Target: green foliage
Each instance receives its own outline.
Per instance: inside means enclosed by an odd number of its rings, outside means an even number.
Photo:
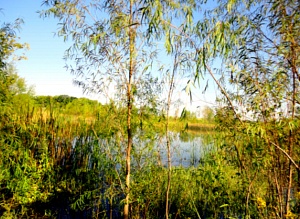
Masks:
[[[69,115],[77,115],[75,116],[83,115],[86,117],[96,116],[94,114],[97,110],[97,108],[100,108],[101,104],[99,104],[99,102],[87,99],[88,98],[77,98],[79,99],[75,99],[66,104],[65,107],[61,107],[64,108],[65,108],[65,113]]]
[[[95,101],[63,95],[52,97],[38,96],[33,98],[31,90],[8,63],[15,50],[25,47],[17,42],[13,26],[5,25],[1,28],[0,101],[0,214],[1,218],[59,217],[63,208],[69,214],[83,214],[89,218],[121,218],[122,207],[128,202],[124,199],[129,194],[130,208],[129,217],[134,218],[161,218],[165,213],[165,203],[169,202],[168,216],[175,218],[279,218],[298,217],[299,213],[299,130],[299,55],[299,3],[294,1],[245,1],[217,1],[216,6],[204,12],[200,19],[192,16],[199,9],[194,1],[92,1],[43,1],[51,7],[44,12],[46,16],[53,15],[61,20],[59,35],[66,39],[71,36],[74,44],[67,52],[67,57],[78,61],[72,72],[76,75],[78,83],[85,91],[107,93],[110,83],[119,88],[116,100],[103,105]],[[209,151],[201,157],[199,167],[173,167],[168,169],[161,165],[161,152],[158,147],[162,140],[161,136],[168,133],[167,123],[171,130],[196,129],[199,121],[192,112],[184,110],[180,120],[163,115],[159,102],[160,84],[150,73],[153,62],[157,62],[157,40],[165,39],[165,53],[174,57],[174,66],[166,70],[171,92],[174,86],[171,72],[194,70],[196,79],[188,82],[189,87],[207,72],[213,77],[224,97],[214,115],[213,109],[206,108],[203,113],[207,123],[204,127],[218,130],[202,140],[209,146]],[[216,78],[209,64],[217,59],[223,62],[218,72],[221,76],[220,81]],[[181,132],[180,138],[186,141],[194,136],[187,132]],[[128,166],[132,168],[132,182],[129,190],[128,177]],[[184,21],[178,29],[172,23],[175,19],[180,24],[182,16]],[[131,165],[123,161],[132,159]],[[209,126],[214,120],[216,126]]]
[[[281,219],[300,212],[292,212],[293,202],[293,192],[299,190],[298,182],[299,168],[298,164],[299,154],[297,147],[299,139],[299,134],[297,130],[299,119],[296,115],[296,110],[299,103],[299,47],[299,2],[289,1],[231,1],[219,1],[217,5],[204,13],[204,19],[198,22],[196,32],[201,45],[193,44],[198,50],[198,67],[200,72],[209,72],[217,84],[224,98],[220,102],[221,107],[217,110],[215,119],[218,129],[221,134],[219,145],[226,152],[226,156],[240,171],[246,191],[244,217],[254,217],[269,218],[278,215]],[[222,64],[213,72],[209,64],[217,59],[222,60]],[[221,73],[221,79],[217,80],[215,73]],[[197,73],[196,79],[200,77]]]
[[[184,108],[182,111],[180,118],[180,120],[185,121],[189,121],[193,122],[197,121],[196,113],[192,112],[189,111]]]
[[[141,94],[145,90],[141,89],[141,84],[147,85],[147,72],[150,76],[151,70],[152,62],[157,59],[157,50],[158,40],[162,39],[166,36],[166,47],[167,53],[171,53],[171,45],[170,38],[175,34],[167,35],[172,32],[169,23],[172,20],[174,11],[176,10],[176,17],[186,17],[188,22],[191,23],[191,12],[193,5],[188,1],[172,1],[168,2],[152,1],[125,1],[121,0],[115,1],[81,1],[71,0],[66,2],[47,0],[42,2],[50,8],[41,13],[44,17],[53,16],[59,19],[60,28],[57,34],[66,40],[72,36],[73,44],[66,52],[66,58],[76,62],[75,69],[71,65],[67,66],[76,77],[75,82],[82,87],[85,92],[92,92],[106,94],[110,89],[110,82],[118,87],[117,98],[122,102],[126,103],[127,109],[127,141],[128,143],[126,153],[126,203],[124,209],[124,218],[128,219],[129,204],[131,148],[133,140],[132,135],[134,123],[132,123],[132,112],[134,100],[140,99],[140,104],[145,104],[145,100]],[[151,85],[155,84],[151,83],[147,90],[147,94],[151,94]],[[143,118],[143,109],[141,106],[139,116]],[[143,127],[141,121],[139,126]]]
[[[206,105],[202,111],[202,118],[208,122],[211,123],[215,120],[214,119],[215,113],[213,109],[207,106]]]
[[[245,194],[242,193],[243,187],[240,176],[235,168],[225,161],[221,156],[217,156],[211,153],[202,161],[204,165],[197,168],[185,168],[179,167],[172,169],[171,193],[170,208],[170,216],[184,218],[197,218],[201,217],[212,218],[217,218],[222,215],[226,218],[239,216],[243,207],[240,200]],[[140,214],[152,218],[157,218],[164,213],[165,194],[166,184],[166,179],[167,169],[154,166],[149,166],[133,175],[134,180],[132,192],[133,200],[137,200],[131,205],[136,213],[133,216]]]
[[[15,70],[12,64],[9,63],[16,59],[21,59],[26,57],[21,56],[17,57],[13,57],[15,51],[28,47],[26,46],[28,45],[17,42],[16,30],[18,30],[23,22],[21,19],[17,19],[14,23],[4,23],[0,28],[0,100],[1,104],[4,102],[9,102],[12,95],[20,94],[26,92],[27,92],[25,85],[24,80],[16,75]]]
[[[7,23],[1,24],[0,31],[0,46],[1,44],[0,51],[0,63],[1,75],[7,64],[7,62],[12,61],[13,56],[15,51],[28,47],[28,45],[26,44],[22,44],[17,41],[16,32],[16,31],[20,29],[21,24],[23,23],[23,19],[17,19],[12,23]],[[21,59],[25,58],[24,56],[21,56],[17,57],[13,57],[16,59]]]
[[[67,95],[60,95],[58,96],[38,96],[34,97],[34,98],[36,105],[40,106],[41,107],[50,107],[51,104],[55,107],[65,108],[67,104],[68,104],[77,99],[76,97],[72,97]]]

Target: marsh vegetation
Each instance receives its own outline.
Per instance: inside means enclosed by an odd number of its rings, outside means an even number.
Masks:
[[[163,1],[85,1],[81,0],[59,1],[44,0],[44,4],[47,9],[39,13],[44,17],[53,16],[59,20],[58,35],[73,42],[65,57],[71,64],[66,67],[74,74],[76,84],[82,87],[85,92],[95,92],[101,95],[108,90],[106,82],[110,81],[116,88],[115,97],[103,103],[87,99],[65,96],[36,96],[33,91],[16,72],[11,58],[27,45],[18,43],[16,31],[21,23],[19,19],[14,23],[3,23],[0,32],[0,217],[6,218],[211,218],[300,218],[300,176],[299,67],[300,63],[299,56],[300,3],[295,1],[218,1],[211,5],[204,1],[177,0]],[[179,79],[187,78],[184,90],[192,101],[194,86],[208,75],[219,89],[214,109],[205,108],[201,119],[185,109],[177,117],[172,115],[170,110],[175,101],[174,90],[182,89]],[[170,63],[166,66],[158,59],[162,56],[168,57]],[[200,88],[205,92],[210,82]],[[17,56],[17,60],[25,57]]]

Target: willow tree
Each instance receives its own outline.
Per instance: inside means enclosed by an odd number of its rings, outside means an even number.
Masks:
[[[27,44],[23,44],[17,41],[17,37],[16,33],[20,28],[23,23],[23,19],[17,19],[12,23],[5,23],[1,25],[0,30],[0,68],[0,102],[7,101],[8,97],[13,93],[12,90],[13,88],[12,83],[13,85],[18,78],[18,76],[12,72],[15,70],[12,62],[14,59],[18,60],[25,59],[25,56],[22,55],[20,56],[15,55],[16,50],[25,49],[29,46]],[[20,81],[22,79],[19,79],[19,83]]]
[[[126,94],[127,110],[127,125],[126,170],[126,185],[125,192],[126,196],[124,210],[124,218],[128,218],[129,212],[130,172],[130,162],[132,143],[132,115],[133,95],[136,88],[135,84],[145,73],[149,73],[157,54],[157,42],[165,37],[165,35],[171,27],[170,23],[176,18],[181,16],[190,17],[190,9],[193,5],[191,1],[182,0],[162,1],[132,0],[128,1],[122,0],[113,1],[85,0],[70,0],[66,1],[54,0],[46,0],[42,2],[50,8],[40,13],[45,17],[50,16],[58,17],[60,28],[57,35],[64,37],[65,41],[72,40],[73,44],[66,52],[66,57],[70,62],[67,63],[67,67],[76,77],[75,82],[84,89],[85,92],[94,92],[101,93],[106,89],[108,84],[116,85]],[[166,38],[166,44],[168,48],[170,44],[170,39]]]
[[[245,1],[219,0],[213,9],[207,10],[203,19],[198,22],[194,35],[190,37],[194,47],[197,52],[198,68],[203,72],[209,72],[218,85],[223,96],[222,105],[229,105],[217,112],[223,119],[223,129],[235,135],[228,135],[230,155],[235,160],[245,178],[246,191],[245,206],[245,216],[249,216],[249,203],[251,198],[259,201],[264,192],[264,201],[269,203],[268,210],[280,216],[291,215],[291,206],[292,190],[299,190],[299,151],[296,146],[299,142],[299,119],[296,113],[296,109],[300,102],[299,89],[300,78],[299,74],[300,62],[299,58],[300,44],[299,32],[300,26],[299,12],[300,6],[299,1]],[[211,67],[213,60],[221,60],[221,65],[214,65],[218,71],[213,71]],[[232,111],[234,116],[228,117],[228,108]],[[255,192],[253,188],[255,184],[259,187]],[[220,73],[219,81],[216,73]]]

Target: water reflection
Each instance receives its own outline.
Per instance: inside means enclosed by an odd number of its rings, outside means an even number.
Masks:
[[[61,181],[56,186],[63,191],[56,194],[57,199],[53,200],[52,210],[57,217],[62,219],[77,218],[91,218],[91,214],[97,214],[113,218],[121,218],[121,202],[124,198],[124,194],[122,188],[122,180],[124,180],[124,161],[127,143],[126,139],[121,135],[116,135],[109,139],[104,139],[94,136],[74,138],[69,151],[61,154],[61,170],[63,170],[58,176]],[[171,138],[171,148],[172,166],[181,166],[186,167],[193,166],[197,166],[201,163],[201,159],[212,147],[212,133],[204,132],[193,132],[188,131],[180,133],[172,132],[168,133]],[[135,136],[133,140],[132,157],[132,179],[136,180],[139,176],[134,173],[143,173],[139,170],[147,170],[147,166],[156,165],[167,166],[167,148],[166,139],[163,134],[150,133],[144,133],[140,130]],[[74,210],[70,209],[71,201],[73,206],[81,200],[82,194],[81,186],[86,185],[87,195],[90,191],[94,191],[93,195],[98,198],[90,200],[94,208],[84,208],[84,210]],[[65,204],[61,204],[57,200],[61,200]],[[57,149],[63,145],[57,145]],[[70,194],[69,190],[74,192]]]
[[[185,131],[187,132],[175,133],[170,132],[171,140],[171,152],[172,166],[181,166],[186,167],[193,166],[197,166],[201,163],[201,159],[207,151],[211,150],[212,144],[212,139],[208,133],[200,132],[193,132]],[[167,158],[166,139],[164,138],[158,146],[160,151],[161,161],[162,165],[167,166]]]

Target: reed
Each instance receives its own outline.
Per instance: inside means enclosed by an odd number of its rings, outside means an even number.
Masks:
[[[55,218],[67,216],[85,218],[121,218],[125,195],[125,159],[126,138],[125,125],[122,121],[124,117],[110,107],[102,109],[101,114],[95,112],[95,119],[86,119],[82,116],[64,114],[60,108],[51,106],[41,107],[34,105],[20,106],[16,105],[1,111],[10,117],[1,116],[0,173],[0,217],[5,218]],[[225,216],[240,215],[242,207],[241,200],[245,195],[243,181],[237,170],[224,156],[222,151],[211,147],[202,159],[198,167],[189,167],[175,166],[171,168],[173,179],[170,186],[170,208],[169,215],[173,218],[217,218],[221,215]],[[157,140],[163,136],[160,132],[160,124],[152,119],[143,123],[143,129],[139,128],[139,121],[134,122],[135,135],[132,154],[132,184],[130,206],[130,218],[161,218],[165,213],[165,199],[168,171],[160,161]],[[198,129],[203,133],[210,133],[213,129],[213,125],[188,123],[189,128],[184,131],[185,121],[170,121],[175,129],[182,131],[182,138],[192,138]],[[203,141],[209,146],[215,140],[211,135],[203,135]]]

